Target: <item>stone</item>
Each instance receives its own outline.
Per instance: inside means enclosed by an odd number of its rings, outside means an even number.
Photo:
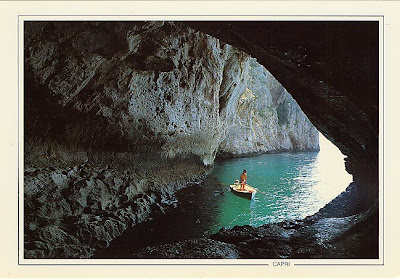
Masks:
[[[279,81],[284,80],[296,94],[296,102],[291,98],[285,89],[265,68],[271,68],[264,56],[258,59],[264,66],[258,65],[248,54],[209,35],[194,30],[181,23],[167,22],[67,22],[27,22],[25,26],[25,122],[25,162],[24,193],[26,234],[24,241],[29,244],[24,256],[48,258],[90,257],[94,251],[105,247],[128,227],[145,221],[166,205],[176,206],[175,192],[203,178],[209,172],[217,154],[239,155],[280,150],[316,149],[316,131],[309,122],[308,117],[347,154],[351,155],[346,166],[355,174],[355,181],[361,187],[372,184],[360,174],[369,172],[374,174],[374,165],[363,158],[374,159],[374,143],[369,143],[377,134],[372,125],[360,125],[373,118],[374,110],[356,102],[348,102],[349,96],[332,89],[335,83],[323,79],[316,85],[291,68],[268,52],[273,69],[282,69],[278,74]],[[370,193],[349,190],[304,223],[280,224],[257,228],[243,227],[221,231],[214,239],[198,240],[165,247],[178,255],[187,254],[193,257],[253,257],[265,255],[277,257],[295,257],[300,256],[321,257],[327,251],[316,240],[322,240],[326,244],[352,256],[362,254],[358,244],[353,252],[345,247],[353,238],[360,243],[369,232],[372,238],[376,234],[374,224],[376,210],[358,217],[362,222],[351,219],[350,225],[341,218],[365,212],[376,199]],[[368,108],[365,120],[358,109],[354,118],[347,119],[351,108]],[[244,138],[236,137],[244,124],[246,132]],[[299,225],[307,227],[304,236],[298,235]],[[286,55],[289,60],[296,58],[298,52],[291,52]],[[299,102],[308,114],[307,118],[295,103]],[[367,203],[355,202],[354,197],[361,197]],[[330,222],[335,224],[334,230],[326,231]],[[195,244],[203,245],[204,251],[196,250]],[[312,101],[306,98],[309,89],[312,94]],[[322,109],[316,105],[322,100]],[[253,253],[248,247],[256,247]]]
[[[226,120],[227,124],[226,135],[219,147],[218,151],[221,156],[234,156],[258,153],[272,152],[288,150],[319,150],[318,132],[294,100],[282,85],[263,67],[257,63],[255,59],[250,59],[247,76],[244,80],[241,93],[237,99],[235,107],[236,112],[231,119]]]
[[[231,245],[208,239],[194,239],[192,240],[187,240],[183,242],[171,244],[167,244],[154,247],[149,247],[144,249],[132,257],[137,258],[154,258],[161,259],[159,258],[178,259],[235,259],[239,257],[239,253],[237,249],[232,245]]]

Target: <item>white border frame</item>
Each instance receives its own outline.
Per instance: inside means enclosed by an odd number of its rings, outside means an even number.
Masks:
[[[19,178],[19,265],[250,265],[269,266],[273,267],[278,262],[286,262],[293,266],[311,266],[320,265],[329,266],[348,265],[358,266],[384,265],[384,232],[383,228],[384,218],[383,172],[383,138],[384,116],[383,109],[384,93],[383,82],[379,83],[379,101],[380,105],[379,114],[379,150],[380,154],[379,159],[379,257],[378,259],[291,259],[284,260],[274,259],[237,259],[233,260],[227,259],[220,260],[210,259],[193,259],[189,260],[183,259],[116,259],[64,259],[60,260],[52,259],[24,259],[23,256],[23,227],[24,212],[23,205],[23,152],[24,148],[23,143],[23,129],[24,125],[23,118],[23,93],[24,67],[23,62],[24,48],[23,44],[24,26],[25,21],[117,21],[164,20],[174,20],[178,21],[191,20],[200,20],[227,21],[242,20],[247,21],[251,20],[256,21],[373,21],[379,21],[379,75],[380,81],[384,80],[383,65],[383,54],[384,16],[372,15],[374,16],[349,16],[345,15],[335,16],[309,16],[303,15],[297,16],[243,15],[192,15],[188,16],[176,15],[133,15],[129,16],[125,15],[49,15],[18,15],[19,33],[19,94],[19,143],[20,145]]]

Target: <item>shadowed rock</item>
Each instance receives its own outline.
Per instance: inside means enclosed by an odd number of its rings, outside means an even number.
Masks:
[[[24,136],[25,160],[24,195],[25,257],[64,258],[90,257],[94,250],[105,247],[129,226],[146,221],[153,212],[162,212],[177,190],[207,174],[223,141],[229,154],[240,154],[269,150],[270,141],[253,141],[243,150],[234,150],[244,142],[230,144],[230,134],[236,134],[235,124],[247,123],[249,134],[263,135],[262,122],[273,119],[283,135],[276,145],[282,149],[299,148],[306,145],[293,129],[303,127],[299,133],[306,132],[310,125],[303,120],[307,118],[348,156],[346,168],[354,176],[354,184],[346,192],[315,215],[293,223],[281,223],[258,228],[238,227],[233,232],[223,231],[213,237],[221,242],[201,239],[164,247],[186,253],[191,257],[328,257],[377,257],[378,121],[378,74],[377,24],[373,22],[363,23],[316,23],[198,22],[172,23],[154,22],[25,22]],[[272,81],[271,96],[260,95],[260,82],[248,83],[250,60],[249,54],[253,56],[285,86],[308,116],[297,116],[305,125],[296,125],[289,110],[295,103]],[[248,102],[256,95],[262,100],[271,99],[275,110],[263,117],[257,102]],[[209,248],[189,254],[194,249],[196,241],[203,247],[217,245],[218,249]],[[246,105],[259,116],[252,118],[246,113]],[[215,37],[196,31],[185,26],[205,31]],[[162,257],[169,255],[159,250],[158,255]],[[363,243],[368,243],[369,249],[363,248]]]

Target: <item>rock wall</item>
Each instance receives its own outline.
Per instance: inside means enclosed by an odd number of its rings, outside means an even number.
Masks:
[[[347,156],[346,169],[360,185],[365,185],[377,196],[378,186],[379,160],[379,21],[345,21],[340,22],[326,21],[269,21],[268,23],[260,21],[216,21],[205,21],[189,22],[185,21],[186,25],[216,37],[244,51],[252,56],[278,79],[296,100],[312,122],[324,136],[332,142]]]
[[[167,162],[160,161],[140,164],[141,169],[135,168],[123,170],[110,168],[104,168],[87,163],[78,166],[62,168],[57,167],[43,168],[26,168],[24,178],[24,257],[29,259],[46,258],[90,258],[97,249],[104,248],[114,239],[129,227],[148,220],[152,214],[162,214],[167,206],[176,206],[178,200],[173,193],[191,183],[197,183],[201,178],[200,173],[206,173],[201,165],[190,165],[186,162],[175,162],[174,166],[167,168],[161,166]]]
[[[104,247],[128,227],[148,219],[151,214],[164,211],[164,207],[175,203],[174,192],[191,183],[198,181],[209,172],[221,142],[230,136],[230,126],[243,105],[237,102],[246,90],[250,72],[250,56],[208,35],[171,22],[25,22],[25,38],[24,153],[25,165],[24,192],[25,258],[69,258],[90,257],[95,249]],[[279,93],[273,101],[280,107],[283,103],[292,109],[293,102]],[[291,139],[281,146],[301,147]],[[284,121],[286,129],[290,138],[290,125]],[[255,152],[251,148],[239,152]],[[287,135],[281,139],[287,141]]]
[[[26,93],[26,131],[28,144],[33,138],[43,138],[65,145],[82,147],[86,151],[89,147],[95,153],[99,151],[147,152],[150,147],[162,158],[197,158],[207,165],[212,164],[224,128],[223,121],[218,115],[224,105],[219,103],[220,98],[228,100],[232,92],[231,88],[244,79],[242,66],[250,57],[228,45],[221,45],[219,40],[173,23],[152,22],[148,23],[26,23],[26,77],[28,89]],[[29,151],[26,161],[37,163],[37,157],[31,158]],[[63,157],[59,151],[55,156]]]
[[[300,108],[297,103],[286,90],[264,67],[257,63],[255,59],[251,59],[246,83],[240,96],[237,101],[236,112],[233,117],[226,120],[227,124],[227,133],[219,148],[220,156],[241,155],[265,152],[288,150],[319,150],[318,130],[312,124]]]
[[[339,22],[327,21],[316,22],[312,21],[248,21],[226,22],[199,21],[184,23],[190,27],[207,33],[239,48],[254,57],[274,75],[288,90],[315,126],[346,155],[346,170],[353,175],[353,182],[344,193],[320,211],[333,211],[332,215],[316,215],[314,220],[320,220],[314,226],[307,222],[301,224],[300,229],[304,236],[304,241],[295,236],[291,251],[302,250],[296,257],[333,258],[379,258],[379,192],[379,134],[381,130],[379,126],[379,21],[343,21]],[[279,253],[280,248],[275,245],[271,245],[271,251],[262,247],[267,247],[268,237],[261,235],[254,237],[257,233],[243,227],[236,230],[240,233],[252,235],[247,243],[239,235],[237,243],[251,244],[247,248],[250,252],[260,248],[261,254],[267,255],[271,252],[281,257],[290,256],[291,252]],[[343,210],[346,202],[350,209],[358,208],[360,215],[354,215],[354,210]],[[271,240],[272,244],[279,242],[280,235],[274,235]],[[320,239],[321,231],[323,235],[327,232],[327,239]],[[344,211],[337,216],[336,211]],[[350,222],[351,226],[345,226],[346,222]]]

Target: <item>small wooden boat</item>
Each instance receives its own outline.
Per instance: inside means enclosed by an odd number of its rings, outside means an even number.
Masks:
[[[239,184],[233,184],[229,186],[231,190],[235,195],[251,200],[254,197],[257,192],[258,191],[254,188],[246,184],[243,190],[241,190],[241,185]]]

